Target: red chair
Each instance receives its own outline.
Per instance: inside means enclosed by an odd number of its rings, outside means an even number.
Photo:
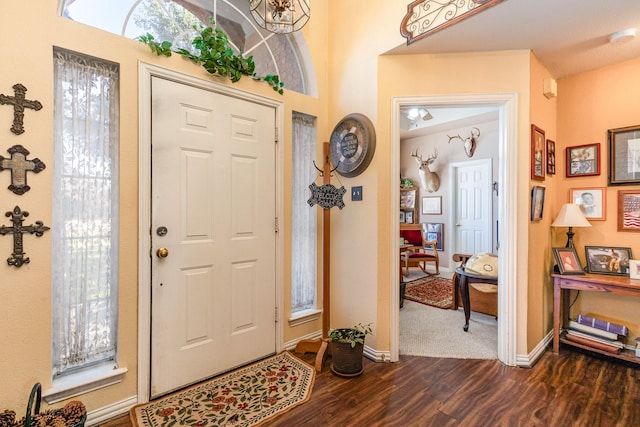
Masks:
[[[436,241],[427,241],[424,237],[421,224],[405,224],[400,231],[400,237],[404,238],[405,242],[413,246],[408,248],[404,255],[405,275],[409,275],[409,267],[419,267],[426,275],[439,275],[439,256],[436,247]],[[435,273],[431,273],[426,270],[426,263],[435,263]]]

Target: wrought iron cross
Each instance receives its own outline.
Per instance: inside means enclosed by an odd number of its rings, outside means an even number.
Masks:
[[[37,111],[42,109],[42,104],[36,100],[27,100],[25,96],[27,90],[26,87],[19,83],[18,83],[13,86],[15,96],[8,96],[0,93],[0,105],[13,105],[14,109],[14,118],[11,130],[14,134],[19,135],[25,132],[23,127],[24,111],[26,107]]]
[[[6,150],[11,154],[11,158],[6,158],[0,155],[0,172],[6,169],[11,170],[11,183],[8,189],[18,195],[22,195],[31,189],[27,182],[26,172],[30,171],[31,172],[38,173],[45,169],[46,165],[37,158],[27,161],[26,156],[30,153],[27,149],[20,145],[16,145]]]
[[[51,228],[44,226],[42,221],[36,221],[35,225],[23,226],[23,219],[29,216],[28,211],[22,211],[17,205],[13,211],[9,211],[5,213],[5,216],[10,217],[13,225],[9,227],[5,226],[0,226],[0,235],[13,234],[14,250],[11,257],[10,256],[7,260],[8,265],[12,265],[19,268],[19,267],[30,262],[29,258],[24,256],[25,254],[23,250],[23,234],[26,233],[34,234],[38,237],[42,236],[44,232]]]

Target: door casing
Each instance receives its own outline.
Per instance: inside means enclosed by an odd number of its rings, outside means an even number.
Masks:
[[[145,403],[149,401],[150,393],[150,360],[151,352],[150,341],[151,319],[151,241],[150,237],[151,217],[151,77],[156,76],[233,97],[239,98],[274,108],[276,113],[275,139],[279,129],[283,129],[284,119],[284,106],[282,102],[243,91],[235,88],[142,62],[139,62],[139,180],[138,184],[139,192],[138,208],[139,224],[138,231],[139,235],[138,258],[139,271],[138,278],[138,380],[137,392],[138,403]],[[283,232],[278,232],[276,238],[276,307],[283,307],[283,253],[284,249]],[[282,219],[284,210],[283,197],[283,144],[276,143],[276,216]],[[278,310],[276,333],[276,353],[283,349],[282,310]]]

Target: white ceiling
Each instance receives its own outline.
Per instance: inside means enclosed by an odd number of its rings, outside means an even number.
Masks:
[[[408,46],[405,44],[387,52],[391,54],[412,54],[530,49],[549,71],[554,78],[558,79],[634,58],[640,57],[640,0],[505,0],[464,20],[415,42]],[[613,44],[609,43],[610,34],[629,28],[635,28],[639,34],[634,39]]]

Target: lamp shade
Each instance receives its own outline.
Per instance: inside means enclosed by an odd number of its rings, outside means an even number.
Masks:
[[[554,221],[550,226],[557,227],[590,227],[591,225],[584,215],[579,205],[571,203],[567,203],[562,206],[559,213]]]

